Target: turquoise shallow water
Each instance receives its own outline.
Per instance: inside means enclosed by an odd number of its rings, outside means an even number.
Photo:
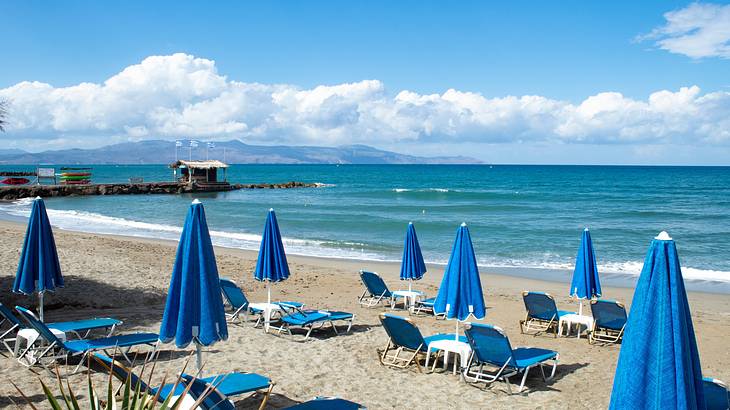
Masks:
[[[325,188],[286,190],[251,190],[201,195],[216,244],[256,250],[267,210],[272,207],[276,210],[288,252],[318,256],[384,260],[399,260],[407,222],[414,221],[426,260],[439,263],[446,263],[456,229],[463,220],[469,225],[477,256],[482,266],[524,273],[572,270],[583,227],[590,227],[602,274],[632,277],[639,273],[650,240],[661,230],[667,230],[677,242],[685,277],[713,287],[712,281],[730,283],[730,167],[495,166],[380,165],[233,165],[228,172],[232,182],[282,182],[292,180],[329,184]],[[66,229],[176,239],[192,196],[113,196],[52,198],[46,201],[53,224]],[[163,165],[146,166],[94,166],[94,182],[126,181],[130,176],[143,176],[146,181],[171,179],[171,171]],[[0,211],[7,217],[23,217],[29,212],[28,200],[0,206]]]

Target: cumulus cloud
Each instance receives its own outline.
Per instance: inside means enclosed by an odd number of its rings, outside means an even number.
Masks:
[[[684,8],[664,14],[665,24],[653,30],[647,35],[637,37],[638,41],[649,40],[654,40],[657,46],[672,53],[685,55],[695,59],[710,57],[730,58],[730,5],[721,5],[709,3],[694,3]]]
[[[414,141],[457,143],[543,142],[608,144],[730,144],[730,93],[724,91],[704,93],[696,86],[657,91],[644,100],[636,100],[615,92],[604,92],[589,97],[577,104],[541,96],[511,96],[490,98],[478,93],[450,89],[440,94],[425,95],[410,91],[389,92],[380,81],[372,80],[302,89],[293,85],[248,83],[232,80],[218,73],[214,61],[183,54],[148,57],[140,63],[126,68],[101,84],[84,83],[69,87],[58,87],[38,82],[23,82],[0,90],[0,97],[10,100],[9,135],[30,145],[66,146],[84,141],[86,145],[99,145],[123,140],[193,138],[231,139],[239,138],[252,143],[282,143],[332,145],[359,143],[390,145]]]

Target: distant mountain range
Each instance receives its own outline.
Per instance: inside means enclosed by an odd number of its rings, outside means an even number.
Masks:
[[[378,149],[364,145],[353,145],[334,147],[296,146],[269,146],[249,145],[237,140],[215,142],[215,147],[209,150],[209,158],[223,160],[225,148],[225,162],[235,164],[258,163],[293,164],[330,164],[334,163],[349,164],[476,164],[482,162],[474,158],[459,156],[424,157],[401,154]],[[0,150],[0,164],[154,164],[175,162],[175,145],[174,141],[148,140],[149,141],[119,143],[94,149],[71,149],[31,153],[18,149]],[[205,143],[201,143],[199,147],[193,149],[192,155],[193,159],[205,159],[206,155]],[[178,149],[178,159],[189,159],[189,148],[185,146]]]

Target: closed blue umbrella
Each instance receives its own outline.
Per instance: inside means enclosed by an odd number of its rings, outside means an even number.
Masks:
[[[582,314],[582,299],[590,299],[601,296],[601,288],[598,273],[595,255],[589,230],[585,228],[582,235],[581,245],[576,258],[575,266],[569,295],[581,299],[579,314]]]
[[[253,277],[257,280],[266,282],[267,292],[267,304],[271,305],[271,282],[278,282],[286,280],[290,274],[278,224],[274,210],[270,209],[268,213],[264,229],[256,266]],[[268,331],[269,325],[270,313],[267,309],[265,316],[265,330]]]
[[[421,279],[427,270],[424,261],[414,226],[411,221],[408,226],[405,238],[400,275],[400,280],[408,280],[409,287],[409,291],[411,291],[412,281]]]
[[[189,209],[179,243],[171,277],[165,309],[160,330],[160,341],[166,343],[174,340],[177,347],[184,348],[192,342],[196,344],[198,370],[201,366],[201,346],[209,346],[228,337],[227,327],[215,257],[202,203],[196,199]]]
[[[485,307],[480,277],[468,228],[463,222],[458,230],[452,250],[434,305],[434,312],[445,312],[447,319],[456,319],[456,340],[458,340],[458,322],[467,320],[471,316],[477,319],[482,319],[485,315]]]
[[[39,293],[39,311],[40,321],[44,320],[43,298],[46,291],[53,291],[57,287],[63,287],[64,283],[51,226],[47,214],[44,201],[38,196],[33,202],[30,216],[16,276],[11,290],[16,293],[22,293],[28,295],[35,292]]]
[[[652,242],[638,280],[622,343],[615,375],[610,404],[610,409],[638,408],[647,409],[705,409],[705,404],[700,363],[693,326],[675,243],[666,232],[662,232]]]

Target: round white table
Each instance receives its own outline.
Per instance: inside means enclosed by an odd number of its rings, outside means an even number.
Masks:
[[[284,310],[281,305],[274,303],[269,303],[264,302],[260,303],[250,303],[249,306],[250,308],[260,310],[264,312],[264,328],[267,333],[270,326],[271,319],[274,312],[278,312],[280,314]]]
[[[454,353],[454,355],[459,355],[460,364],[463,368],[466,365],[472,350],[469,344],[459,341],[451,339],[445,339],[441,340],[437,340],[429,343],[427,353],[426,362],[425,366],[428,368],[429,361],[432,350],[437,350],[437,355],[434,359],[433,367],[435,370],[436,363],[438,359],[438,352],[443,351],[444,353],[444,358],[443,365],[445,370],[448,367],[449,353]],[[453,374],[456,374],[457,366],[457,362],[456,357],[454,357]]]
[[[415,307],[416,301],[423,296],[423,292],[417,291],[400,290],[392,292],[393,298],[393,302],[391,308],[394,309],[395,307],[395,299],[400,297],[404,299],[404,306],[408,306],[408,310],[412,312]]]
[[[17,357],[21,351],[21,346],[24,352],[26,350],[31,346],[39,339],[39,333],[35,330],[30,328],[26,328],[18,331],[16,338],[14,349],[14,356]],[[56,329],[50,328],[51,332],[60,340],[65,343],[66,339],[66,334],[62,331]]]
[[[573,325],[577,325],[578,329],[577,338],[580,338],[582,331],[582,325],[586,326],[587,330],[592,329],[594,320],[591,316],[582,315],[574,314],[567,314],[560,317],[558,327],[558,334],[561,335],[563,334],[563,328],[565,325],[566,329],[565,336],[569,336],[571,329]]]

